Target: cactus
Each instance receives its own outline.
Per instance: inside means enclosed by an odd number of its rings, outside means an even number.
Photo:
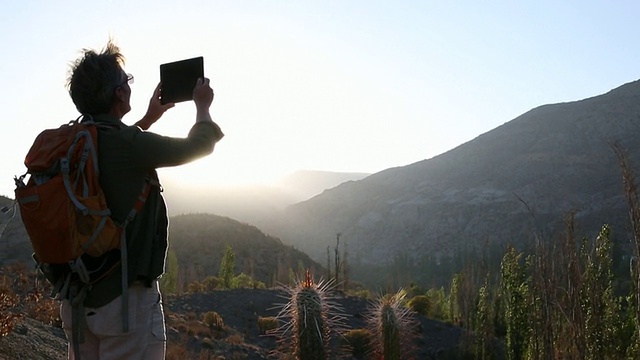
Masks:
[[[403,289],[394,294],[388,294],[380,297],[371,304],[366,315],[366,319],[373,337],[374,357],[378,359],[391,360],[398,360],[402,358],[408,358],[412,350],[412,341],[415,337],[414,330],[417,325],[416,321],[411,310],[404,306],[404,300],[407,294]]]
[[[307,269],[305,279],[297,282],[293,287],[286,287],[288,301],[282,308],[277,317],[285,324],[276,331],[280,337],[281,346],[286,347],[297,360],[324,360],[329,359],[329,342],[332,334],[341,330],[341,323],[344,318],[340,306],[332,301],[329,294],[331,283],[321,281],[317,284],[314,280]]]

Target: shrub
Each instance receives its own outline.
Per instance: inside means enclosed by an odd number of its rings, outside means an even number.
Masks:
[[[188,292],[191,293],[202,293],[206,291],[205,286],[201,283],[197,281],[195,281],[188,284]]]
[[[244,338],[242,335],[238,334],[231,334],[233,335],[229,335],[225,340],[226,343],[232,344],[239,345],[244,343]]]
[[[253,288],[253,279],[249,276],[243,273],[241,273],[231,279],[230,286],[232,289],[237,288]]]
[[[40,291],[36,290],[26,296],[24,313],[29,317],[49,325],[60,327],[62,326],[62,322],[60,318],[59,302],[56,300],[44,295]]]
[[[277,318],[275,317],[258,317],[258,325],[260,334],[263,335],[267,334],[267,333],[276,329],[279,327],[279,322]]]
[[[231,279],[231,289],[238,288],[243,288],[262,289],[266,288],[265,283],[261,282],[254,279],[248,275],[242,273],[237,276]]]
[[[429,298],[425,295],[417,295],[410,300],[407,304],[410,309],[421,315],[425,316],[429,315],[431,308],[431,304]]]
[[[204,314],[203,319],[203,323],[208,326],[212,328],[214,328],[218,330],[222,330],[224,326],[224,323],[223,319],[217,312],[213,311],[209,311]]]
[[[202,347],[206,348],[213,349],[215,348],[215,344],[211,338],[207,337],[202,340]]]
[[[222,282],[222,281],[219,277],[213,276],[208,276],[202,281],[202,285],[206,291],[210,291],[214,290],[220,286]]]
[[[168,342],[166,350],[166,360],[181,360],[186,359],[193,358],[193,354],[187,349],[185,345],[173,342]]]
[[[355,329],[345,332],[343,340],[344,344],[348,346],[349,350],[354,357],[358,358],[362,358],[366,355],[371,352],[371,339],[372,337],[370,331],[366,329]]]
[[[187,324],[187,334],[193,336],[211,337],[211,329],[200,322],[191,322]]]
[[[0,293],[0,337],[8,335],[13,329],[22,316],[19,314],[14,312],[13,310],[19,302],[19,297],[12,293]]]

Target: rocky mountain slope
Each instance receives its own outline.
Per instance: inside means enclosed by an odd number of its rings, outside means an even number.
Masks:
[[[415,259],[426,254],[437,257],[448,256],[458,248],[479,247],[486,243],[512,243],[524,246],[531,243],[535,236],[552,239],[566,212],[575,211],[579,235],[593,236],[603,223],[611,223],[617,242],[627,241],[628,220],[618,161],[609,144],[617,142],[628,151],[631,163],[640,167],[640,81],[634,81],[600,96],[573,102],[541,106],[526,113],[507,123],[439,156],[403,167],[389,169],[360,180],[345,183],[311,199],[289,207],[280,236],[317,259],[323,259],[327,246],[334,245],[337,232],[347,244],[350,256],[364,264],[385,264],[396,256],[407,254]]]

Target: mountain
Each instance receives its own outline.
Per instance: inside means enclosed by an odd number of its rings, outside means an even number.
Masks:
[[[302,170],[291,174],[279,180],[274,186],[293,195],[299,201],[306,200],[322,192],[327,189],[330,189],[342,183],[349,181],[353,181],[362,179],[370,175],[369,173],[332,172],[326,171]]]
[[[217,186],[201,186],[187,185],[178,182],[162,181],[165,189],[164,194],[171,214],[176,215],[188,213],[211,213],[228,217],[257,226],[262,230],[269,231],[278,226],[273,226],[274,214],[278,214],[290,205],[310,198],[344,182],[361,179],[369,175],[365,173],[352,173],[304,170],[293,173],[269,185]]]
[[[309,269],[319,276],[325,275],[322,266],[312,260],[305,254],[288,245],[284,245],[279,239],[266,235],[256,227],[225,217],[208,214],[190,214],[171,217],[169,230],[170,250],[176,254],[182,279],[184,285],[195,280],[202,281],[208,276],[218,275],[222,258],[228,245],[235,254],[235,274],[244,273],[268,285],[277,285],[277,282],[288,283],[290,270],[296,271],[301,276],[300,269]]]
[[[287,209],[279,235],[317,259],[325,259],[327,246],[334,246],[337,233],[347,245],[352,264],[381,265],[392,263],[399,258],[416,263],[429,258],[437,263],[462,249],[478,249],[488,244],[512,243],[521,246],[530,246],[535,238],[551,239],[557,234],[567,213],[574,210],[578,236],[594,236],[604,223],[611,224],[616,241],[623,243],[629,240],[628,212],[623,193],[620,167],[610,144],[617,141],[628,153],[631,164],[640,165],[640,81],[634,81],[602,95],[578,101],[538,107],[472,140],[438,156],[406,166],[388,169],[360,180],[347,182]]]
[[[31,262],[32,249],[26,231],[23,226],[18,208],[13,206],[15,201],[0,195],[0,207],[7,211],[0,211],[0,265],[16,262]]]
[[[279,239],[266,235],[256,227],[225,217],[208,214],[189,214],[171,217],[169,230],[170,250],[175,254],[178,261],[180,281],[183,288],[193,281],[200,281],[211,275],[217,276],[222,258],[228,244],[235,254],[236,274],[243,272],[268,285],[278,281],[288,283],[290,269],[299,272],[300,268],[308,268],[321,277],[325,272],[322,266],[312,260],[305,254],[289,245],[283,244]],[[0,219],[0,266],[16,262],[32,264],[31,255],[33,251],[18,212],[15,217],[7,215]],[[0,202],[1,207],[3,203],[11,203],[10,199],[2,198]],[[6,230],[2,231],[6,224]]]

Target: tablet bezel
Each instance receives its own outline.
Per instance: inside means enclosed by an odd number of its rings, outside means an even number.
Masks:
[[[160,64],[160,79],[162,84],[161,99],[161,104],[185,102],[193,99],[193,90],[196,84],[198,78],[204,78],[204,65],[203,56],[173,62]]]

